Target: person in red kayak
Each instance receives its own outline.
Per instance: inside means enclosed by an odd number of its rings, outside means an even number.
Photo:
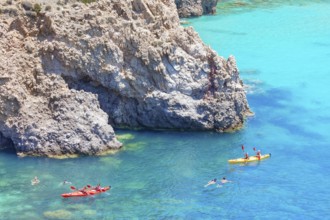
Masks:
[[[94,189],[97,191],[101,191],[101,187],[99,183]]]
[[[77,190],[83,193],[84,194],[88,195],[89,194],[87,190],[87,189],[86,185],[84,188]]]

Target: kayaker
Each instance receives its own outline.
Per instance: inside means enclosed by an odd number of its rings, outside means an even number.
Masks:
[[[99,191],[87,189],[85,188],[79,190],[75,188],[77,187],[72,186],[70,187],[72,190],[76,190],[74,192],[66,193],[61,194],[61,196],[65,198],[72,197],[82,197],[92,195],[96,195],[107,191],[111,189],[111,186],[108,186],[104,187]]]
[[[260,161],[261,158],[261,151],[259,149],[256,154],[256,155]]]
[[[84,187],[83,189],[77,190],[85,194],[89,194],[88,193],[86,189],[88,188]]]
[[[94,189],[97,191],[100,191],[101,189],[101,187],[99,183]]]
[[[247,152],[244,154],[244,159],[249,159],[249,156]]]
[[[40,181],[36,175],[32,181],[31,179],[31,184],[34,185],[38,184],[39,182],[40,184]]]
[[[206,187],[213,184],[216,184],[217,180],[216,178],[214,179],[209,181],[204,187]]]

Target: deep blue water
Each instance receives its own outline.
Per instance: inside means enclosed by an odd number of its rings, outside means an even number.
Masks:
[[[330,104],[328,96],[330,89],[330,2],[324,1],[307,2],[297,1],[268,3],[259,0],[248,4],[224,5],[215,16],[207,16],[189,20],[204,41],[225,58],[232,54],[236,57],[242,78],[247,87],[249,104],[255,116],[247,120],[246,125],[240,132],[226,134],[194,132],[117,131],[126,145],[118,154],[102,157],[87,157],[75,159],[59,160],[43,158],[18,158],[14,153],[0,151],[0,219],[192,219],[330,219],[330,174],[329,152]],[[70,191],[69,187],[59,184],[65,179],[71,181],[76,188],[88,184],[95,185],[99,183],[112,186],[112,190],[108,193],[89,198],[69,199],[62,199],[59,194]],[[271,151],[272,157],[259,163],[244,165],[229,165],[226,160],[242,156],[241,144],[245,145],[249,153],[253,153],[252,147],[256,147],[266,153]],[[211,179],[224,177],[233,181],[219,188],[213,185],[205,188],[204,185]],[[42,182],[34,187],[29,182],[36,175]]]

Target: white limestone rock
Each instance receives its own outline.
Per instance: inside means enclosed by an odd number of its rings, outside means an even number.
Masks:
[[[0,132],[3,138],[12,140],[17,152],[23,155],[43,155],[47,156],[100,154],[109,150],[120,148],[121,144],[117,141],[112,127],[163,129],[206,130],[226,131],[236,129],[242,126],[244,119],[250,112],[234,57],[225,60],[204,44],[193,29],[180,26],[179,19],[174,2],[167,0],[99,0],[90,4],[84,4],[73,0],[53,2],[38,0],[31,0],[31,4],[40,3],[42,11],[35,17],[27,16],[22,4],[15,2],[11,7],[17,8],[17,15],[7,14],[0,14],[0,115]],[[52,10],[42,10],[48,5]]]

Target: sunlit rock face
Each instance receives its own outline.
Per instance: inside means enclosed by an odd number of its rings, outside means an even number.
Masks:
[[[49,156],[82,154],[92,155],[120,148],[121,144],[117,141],[112,127],[160,129],[208,130],[226,131],[241,127],[245,116],[250,113],[245,94],[234,57],[227,60],[219,56],[202,42],[198,35],[193,29],[180,26],[178,14],[174,2],[167,0],[144,0],[110,1],[102,0],[88,4],[72,1],[58,1],[52,4],[42,0],[34,2],[39,2],[41,10],[37,11],[19,2],[3,3],[4,13],[0,13],[0,132],[3,138],[10,139],[18,153],[22,155],[42,155]]]

